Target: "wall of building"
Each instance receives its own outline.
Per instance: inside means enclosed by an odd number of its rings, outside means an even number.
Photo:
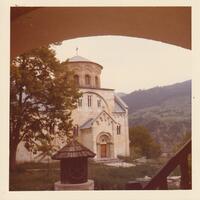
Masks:
[[[79,78],[79,86],[82,87],[86,87],[99,88],[101,87],[100,83],[101,83],[100,77],[101,73],[101,68],[103,68],[99,65],[91,62],[71,62],[67,63],[68,68],[73,71],[75,75],[77,75]],[[89,75],[90,79],[90,84],[87,84],[86,81],[86,75]],[[97,77],[98,81],[98,84],[96,84],[95,78]]]
[[[77,108],[77,109],[72,112],[72,119],[74,119],[74,124],[78,124],[81,125],[91,118],[96,118],[98,114],[99,114],[104,110],[109,113],[111,113],[114,108],[114,94],[113,90],[92,89],[86,89],[82,88],[79,90],[83,93],[82,100],[82,106]],[[88,95],[91,95],[92,101],[91,107],[88,107]],[[101,106],[99,109],[97,105],[97,100],[101,99]]]
[[[114,144],[113,137],[114,139],[115,132],[115,128],[116,124],[106,113],[102,113],[94,123],[93,126],[93,135],[94,137],[93,144],[95,147],[95,152],[98,156],[97,148],[97,144],[100,143],[99,138],[103,135],[108,135],[109,139],[110,139],[110,143]],[[115,157],[114,152],[112,152],[111,155],[111,157]]]
[[[125,113],[114,113],[113,115],[115,120],[120,124],[121,124],[121,129],[120,134],[115,137],[115,145],[122,148],[116,148],[116,155],[128,156],[130,155],[129,144],[129,136],[128,119],[128,114],[127,109]]]
[[[95,149],[93,143],[93,136],[91,128],[89,129],[85,129],[79,132],[78,141],[86,147],[88,148],[95,153]]]

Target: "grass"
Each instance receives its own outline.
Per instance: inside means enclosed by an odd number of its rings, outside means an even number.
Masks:
[[[50,163],[49,165],[44,163],[25,163],[19,165],[16,172],[10,174],[10,191],[28,191],[49,190],[53,190],[54,183],[60,179],[59,163]],[[152,176],[158,171],[158,167],[152,166],[145,164],[129,168],[115,167],[106,166],[102,164],[95,163],[90,160],[88,168],[88,173],[89,179],[93,179],[95,183],[95,190],[121,190],[125,189],[125,185],[128,181],[132,181],[140,177],[148,176]],[[36,168],[38,170],[32,170]]]
[[[132,167],[127,168],[117,167],[113,167],[102,165],[103,164],[90,163],[89,168],[89,178],[93,179],[95,183],[95,189],[98,190],[121,190],[125,189],[125,184],[129,181],[133,181],[137,178],[147,176],[152,176],[157,172],[158,168],[147,165],[148,164]]]
[[[48,164],[42,163],[26,163],[18,165],[16,172],[14,172],[10,173],[10,191],[29,191],[48,190],[53,190],[53,185],[58,179],[59,181],[59,172],[56,167],[59,167],[59,163],[51,163],[48,167]],[[45,170],[49,168],[49,170]]]

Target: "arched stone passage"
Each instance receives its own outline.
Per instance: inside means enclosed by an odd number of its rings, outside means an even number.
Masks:
[[[102,132],[98,135],[97,140],[97,159],[106,159],[113,158],[114,150],[113,142],[112,139],[112,135],[111,137],[110,133]]]
[[[150,39],[180,46],[186,48],[191,49],[191,7],[81,7],[49,7],[29,8],[11,7],[11,58],[33,48],[39,47],[39,46],[69,39],[81,37],[103,35],[117,35],[143,38]]]

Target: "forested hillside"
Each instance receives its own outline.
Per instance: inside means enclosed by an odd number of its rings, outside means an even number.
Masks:
[[[191,80],[184,82],[162,87],[156,87],[151,89],[145,90],[141,90],[133,92],[127,95],[121,97],[126,103],[129,107],[129,126],[131,127],[141,125],[146,127],[151,133],[154,138],[162,145],[162,149],[164,152],[172,150],[173,146],[177,144],[186,133],[187,132],[191,132]]]

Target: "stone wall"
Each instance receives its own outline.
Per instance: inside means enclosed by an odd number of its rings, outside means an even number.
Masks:
[[[98,65],[98,64],[90,62],[69,62],[67,65],[68,68],[73,71],[75,75],[78,75],[79,79],[79,86],[81,87],[85,87],[100,88],[101,86],[101,82],[100,78],[101,72],[101,66]],[[86,75],[90,75],[89,76],[91,80],[90,84],[87,84],[86,81]],[[97,78],[97,83],[96,81]]]

